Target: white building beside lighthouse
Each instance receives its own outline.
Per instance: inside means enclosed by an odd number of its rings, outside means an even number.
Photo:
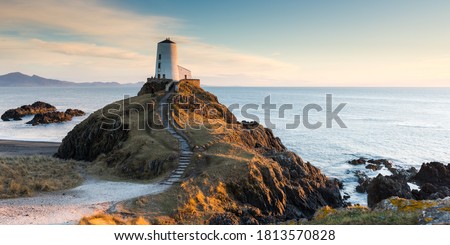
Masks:
[[[176,43],[167,38],[166,40],[159,42],[157,46],[155,74],[155,78],[160,79],[169,79],[175,81],[179,81],[183,79],[192,79],[191,71],[178,65],[178,55]]]

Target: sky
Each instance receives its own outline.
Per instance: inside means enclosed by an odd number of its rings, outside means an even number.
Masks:
[[[169,37],[178,44],[179,64],[191,70],[194,77],[202,79],[202,84],[216,86],[310,86],[415,87],[450,87],[450,0],[383,0],[371,1],[349,0],[282,0],[274,1],[263,0],[191,1],[179,0],[82,0],[78,1],[58,0],[29,1],[25,0],[0,0],[0,74],[15,72],[77,82],[112,81],[123,83],[143,81],[154,74],[156,43]]]

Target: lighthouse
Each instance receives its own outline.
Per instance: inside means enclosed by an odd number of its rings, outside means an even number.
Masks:
[[[157,47],[155,71],[155,78],[160,79],[167,79],[177,81],[184,79],[191,79],[191,73],[189,70],[178,65],[178,55],[176,43],[168,38],[158,43]]]
[[[155,73],[155,77],[159,79],[169,79],[177,81],[179,80],[178,63],[178,55],[176,43],[167,38],[167,39],[158,43],[157,47],[156,64]]]

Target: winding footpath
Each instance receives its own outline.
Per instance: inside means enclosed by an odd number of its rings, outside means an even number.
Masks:
[[[191,157],[193,153],[190,148],[185,136],[177,132],[169,122],[168,118],[168,105],[167,101],[171,94],[167,93],[160,102],[159,107],[161,119],[169,133],[174,137],[178,139],[180,146],[180,157],[178,166],[167,179],[159,182],[147,184],[142,184],[126,182],[118,182],[90,179],[86,180],[81,186],[68,190],[49,193],[45,193],[32,197],[0,200],[0,225],[52,224],[76,224],[83,216],[98,212],[103,212],[114,206],[118,202],[134,198],[145,195],[153,195],[161,193],[167,190],[172,185],[180,181],[183,174],[190,162]]]
[[[164,126],[169,133],[179,141],[180,147],[180,156],[178,165],[177,169],[172,172],[169,178],[160,183],[166,185],[171,185],[174,183],[179,182],[181,177],[189,164],[193,153],[190,147],[185,135],[183,135],[175,130],[172,125],[169,121],[170,113],[168,100],[172,93],[167,93],[161,100],[159,104],[159,113]]]

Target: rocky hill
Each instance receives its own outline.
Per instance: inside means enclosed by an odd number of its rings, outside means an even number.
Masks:
[[[170,190],[157,196],[149,196],[116,205],[113,212],[131,213],[153,219],[166,220],[159,223],[204,224],[264,224],[312,217],[316,210],[324,206],[339,207],[344,205],[340,194],[338,181],[327,177],[309,162],[305,162],[296,154],[286,149],[281,140],[273,135],[272,131],[256,123],[246,122],[238,122],[235,117],[224,105],[220,104],[216,96],[204,90],[197,84],[186,81],[179,84],[179,91],[171,96],[171,109],[172,122],[187,139],[194,152],[187,169],[183,174],[181,183],[173,185]],[[140,95],[128,101],[118,101],[94,113],[67,135],[57,153],[58,157],[89,161],[107,171],[122,177],[137,179],[151,179],[166,176],[174,169],[180,154],[175,138],[160,127],[162,123],[158,114],[158,104],[165,92],[158,92],[141,90]]]

